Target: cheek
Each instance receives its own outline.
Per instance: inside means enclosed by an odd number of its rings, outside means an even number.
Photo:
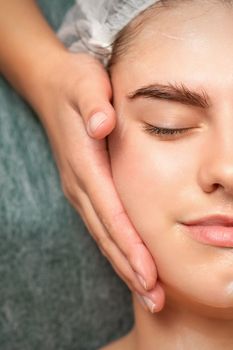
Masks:
[[[227,288],[233,285],[232,265],[224,269],[220,266],[225,262],[225,256],[216,257],[216,250],[195,243],[184,235],[177,222],[191,213],[191,209],[195,207],[187,193],[197,190],[196,179],[198,161],[200,153],[198,148],[187,145],[154,141],[153,137],[144,133],[136,124],[129,127],[125,124],[122,128],[117,127],[109,138],[109,149],[111,161],[112,173],[115,185],[125,208],[135,227],[155,259],[159,274],[163,282],[177,292],[187,296],[193,300],[197,300],[206,305],[217,305],[221,307],[233,305],[233,287],[231,287],[231,297]],[[200,195],[204,195],[198,189]]]
[[[174,264],[168,264],[172,254],[170,247],[175,241],[178,250],[179,236],[179,231],[175,232],[174,227],[183,214],[186,203],[184,193],[186,188],[189,187],[192,181],[191,176],[193,173],[194,163],[190,162],[189,151],[186,156],[178,157],[181,153],[177,146],[175,147],[168,143],[155,141],[152,136],[147,134],[141,130],[138,125],[127,127],[128,126],[120,127],[115,129],[109,139],[109,148],[111,160],[112,173],[115,185],[125,208],[135,227],[150,250],[158,265],[161,265],[161,270],[167,275],[168,269],[174,267]],[[124,133],[119,134],[119,129],[125,129]],[[174,250],[174,259],[176,254]]]
[[[182,241],[179,236],[179,232],[174,229],[176,222],[184,212],[181,209],[180,197],[185,183],[187,184],[187,177],[190,181],[187,158],[178,159],[174,152],[174,147],[165,145],[165,142],[154,141],[153,137],[131,127],[129,132],[125,126],[125,132],[120,136],[117,128],[109,139],[109,147],[111,159],[112,172],[115,185],[125,208],[136,229],[149,249],[157,264],[159,275],[166,284],[176,285],[179,272],[184,261],[188,261],[189,257],[184,254],[185,250]],[[179,281],[185,282],[184,276],[187,282],[188,275],[179,277]],[[183,209],[185,204],[183,201]]]
[[[109,147],[111,159],[112,172],[115,184],[126,209],[136,225],[140,224],[140,228],[155,224],[155,218],[160,219],[163,217],[171,220],[179,212],[178,208],[179,198],[186,187],[191,183],[194,165],[194,157],[191,163],[189,153],[179,156],[181,146],[175,148],[172,143],[160,142],[143,131],[137,123],[131,123],[130,128],[126,125],[118,127],[111,135],[109,139]],[[124,133],[120,133],[120,129],[124,129]],[[176,205],[174,209],[174,202]]]

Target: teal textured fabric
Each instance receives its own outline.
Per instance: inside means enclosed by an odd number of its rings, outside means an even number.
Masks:
[[[14,91],[3,78],[0,78],[0,350],[60,350],[93,350],[126,333],[132,325],[132,312],[130,304],[130,294],[124,285],[115,274],[106,259],[102,256],[78,215],[65,198],[62,192],[58,173],[46,135],[39,121],[30,108]],[[74,1],[43,0],[38,2],[54,30],[58,27],[66,11]]]

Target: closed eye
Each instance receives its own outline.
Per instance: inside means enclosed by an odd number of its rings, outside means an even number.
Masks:
[[[157,135],[162,138],[168,136],[166,135],[172,136],[176,136],[184,133],[194,128],[163,128],[146,123],[144,123],[143,128],[143,130],[150,134],[154,134]]]

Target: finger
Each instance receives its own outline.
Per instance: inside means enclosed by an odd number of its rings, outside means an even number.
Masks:
[[[156,283],[157,275],[155,264],[151,255],[139,236],[124,209],[116,190],[113,182],[109,160],[104,141],[90,140],[93,142],[87,142],[88,150],[85,160],[85,178],[81,179],[77,174],[75,164],[69,163],[69,165],[72,170],[77,183],[84,190],[92,204],[99,219],[102,223],[112,240],[118,247],[128,260],[133,270],[138,273],[138,277],[146,290],[150,290],[154,288]],[[72,191],[75,197],[79,198],[79,186],[76,190]]]
[[[152,292],[153,296],[152,298],[156,301],[155,306],[155,312],[158,312],[162,310],[165,304],[165,294],[164,289],[161,284],[160,281],[157,281],[155,288]]]
[[[98,216],[111,238],[128,260],[134,271],[138,273],[138,277],[146,290],[150,290],[154,288],[157,277],[157,273],[154,261],[151,255],[139,236],[125,211],[118,195],[114,187],[111,177],[106,175],[95,176],[95,183],[90,185],[88,194]]]
[[[163,307],[165,302],[165,295],[161,285],[157,282],[155,288],[147,293],[139,282],[133,270],[129,264],[126,258],[108,236],[98,218],[95,214],[94,210],[89,203],[85,208],[83,212],[83,217],[87,227],[93,238],[100,237],[96,242],[99,243],[99,247],[104,256],[109,260],[113,268],[117,274],[127,285],[130,290],[135,293],[138,293],[144,301],[148,310],[152,313],[160,311]],[[89,216],[92,211],[91,217]]]
[[[116,265],[113,261],[112,266],[115,271],[124,281],[132,292],[136,293],[142,297],[147,307],[152,313],[161,311],[163,309],[165,302],[165,294],[163,289],[160,283],[157,281],[155,288],[149,292],[145,292],[145,291],[139,284],[140,288],[136,287],[135,289],[135,284],[132,284],[131,279],[131,273],[133,277],[134,272],[130,266],[128,271],[126,271],[127,275],[122,274],[122,270],[120,269],[119,264],[120,258],[116,257],[117,258],[116,262],[118,263]],[[130,278],[127,277],[129,276]]]
[[[130,290],[137,293],[141,295],[147,307],[152,313],[160,311],[163,307],[165,302],[165,296],[164,291],[158,280],[154,289],[147,292],[145,290],[139,282],[133,270],[129,264],[126,258],[112,241],[109,237],[101,223],[96,215],[93,207],[92,207],[90,202],[87,202],[83,211],[84,222],[85,222],[89,232],[92,232],[92,235],[99,245],[103,254],[110,262],[113,268],[118,275],[127,285]],[[97,239],[94,237],[98,237]]]
[[[165,295],[164,290],[158,280],[156,286],[154,290],[150,292],[150,294],[145,295],[141,295],[137,293],[134,293],[133,296],[138,298],[133,298],[134,300],[135,303],[138,299],[142,305],[142,306],[147,307],[145,308],[153,313],[158,312],[162,310],[165,304]]]
[[[79,193],[79,203],[81,202],[81,209],[79,204],[77,208],[75,201],[73,201],[73,205],[79,212],[87,228],[91,235],[97,243],[102,253],[109,261],[117,273],[125,282],[128,286],[131,291],[136,291],[141,294],[146,293],[143,287],[139,281],[134,271],[133,271],[126,258],[111,239],[96,214],[94,209],[85,193]]]
[[[95,213],[88,198],[84,192],[79,196],[79,200],[81,197],[82,206],[82,210],[79,205],[78,210],[87,228],[91,235],[98,244],[100,249],[102,253],[108,260],[111,264],[114,270],[117,274],[127,285],[130,290],[140,296],[146,306],[147,310],[153,313],[158,312],[164,307],[165,300],[165,296],[164,291],[159,282],[157,282],[155,288],[147,293],[141,285],[138,280],[133,270],[129,264],[126,258],[112,241],[109,237],[101,223]],[[73,202],[74,207],[77,206]]]
[[[101,63],[97,60],[85,54],[79,54],[79,63],[82,70],[80,74],[79,81],[76,85],[74,95],[75,99],[74,104],[76,104],[85,124],[89,136],[97,139],[101,139],[107,136],[112,131],[115,126],[116,120],[115,112],[110,102],[112,95],[112,89],[108,74]]]

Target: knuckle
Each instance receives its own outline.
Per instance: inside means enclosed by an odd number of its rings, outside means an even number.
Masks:
[[[112,235],[114,230],[114,225],[112,223],[108,222],[105,220],[101,218],[101,222],[102,222],[107,232]]]
[[[67,199],[75,201],[74,200],[76,199],[76,195],[75,197],[74,192],[72,188],[69,183],[65,182],[66,183],[62,182],[62,189],[64,194]]]
[[[121,209],[115,213],[114,212],[113,218],[114,220],[118,220],[123,216],[125,215],[125,212],[123,208]]]
[[[135,260],[134,256],[134,252],[133,249],[127,249],[129,250],[125,250],[125,255],[129,262],[131,266],[134,265],[134,260]]]
[[[98,214],[100,218],[101,221],[105,227],[107,231],[113,235],[116,231],[116,222],[120,220],[121,216],[122,218],[124,214],[124,210],[122,210],[116,213],[112,214],[111,219],[110,221],[109,218],[107,218],[99,213]]]
[[[125,222],[125,212],[122,208],[122,210],[116,212],[111,215],[110,218],[101,217],[101,219],[108,232],[110,233],[112,237],[117,237],[119,233],[119,230],[122,230],[123,227],[127,229],[127,222]]]
[[[66,183],[62,183],[62,190],[66,199],[72,204],[79,213],[81,212],[82,208],[77,191],[71,186]]]
[[[69,187],[65,184],[67,183],[62,182],[61,184],[62,190],[64,194],[64,195],[68,200],[70,198],[70,194]]]
[[[109,245],[109,239],[106,235],[102,235],[97,238],[97,242],[99,246],[100,247],[106,252],[108,251]]]

